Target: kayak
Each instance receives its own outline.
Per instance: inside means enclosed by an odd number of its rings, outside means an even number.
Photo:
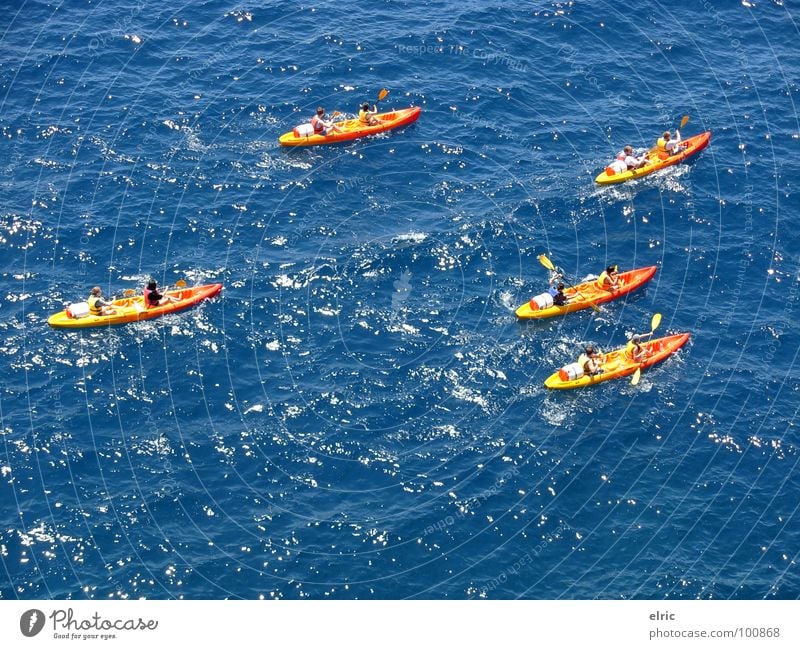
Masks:
[[[645,359],[639,362],[633,361],[627,352],[627,348],[621,348],[600,356],[602,373],[590,376],[575,376],[574,368],[578,370],[576,374],[582,374],[582,369],[577,363],[566,366],[546,379],[544,386],[551,389],[570,389],[582,387],[634,374],[637,368],[645,369],[662,361],[674,353],[684,345],[690,337],[690,333],[682,333],[640,343],[645,352]]]
[[[567,304],[563,306],[552,305],[552,299],[547,300],[547,294],[533,298],[516,309],[516,316],[521,319],[541,319],[561,315],[575,311],[584,309],[620,298],[646,283],[653,277],[657,270],[656,265],[641,268],[619,273],[620,287],[614,291],[599,288],[594,280],[582,283],[572,287],[564,288],[564,294],[569,300]]]
[[[85,302],[71,305],[64,310],[53,315],[48,320],[48,324],[56,328],[82,328],[115,325],[151,319],[186,309],[202,301],[218,294],[222,288],[221,283],[192,287],[188,287],[165,291],[164,295],[169,295],[178,298],[178,302],[152,307],[145,309],[143,295],[114,300],[113,304],[117,313],[109,315],[94,315],[88,312],[88,306]]]
[[[710,141],[711,130],[682,140],[680,144],[687,144],[686,148],[674,155],[663,157],[665,154],[652,150],[648,154],[648,163],[641,168],[615,173],[608,167],[596,177],[595,182],[602,185],[616,184],[648,175],[660,169],[680,163],[704,149]]]
[[[326,136],[317,134],[304,135],[310,125],[304,124],[281,136],[278,140],[282,146],[307,146],[329,144],[351,140],[387,131],[411,124],[417,120],[421,111],[421,107],[411,107],[384,113],[374,115],[382,123],[372,126],[364,124],[358,119],[352,119],[334,122],[341,132],[333,132]]]

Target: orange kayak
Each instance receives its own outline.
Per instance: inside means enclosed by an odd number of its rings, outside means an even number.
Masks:
[[[328,135],[313,134],[304,136],[303,132],[308,125],[302,125],[280,137],[279,141],[282,146],[308,146],[330,144],[361,138],[405,126],[416,121],[421,113],[421,107],[412,107],[385,113],[380,113],[374,116],[382,122],[374,126],[365,125],[358,119],[353,119],[335,122],[341,132],[333,132]]]
[[[547,305],[546,294],[534,298],[517,308],[516,316],[521,319],[541,319],[561,315],[575,311],[584,309],[620,298],[646,283],[653,277],[657,270],[655,265],[619,273],[620,287],[614,291],[609,291],[598,287],[595,280],[582,283],[575,286],[566,288],[564,292],[569,301],[565,306],[552,305],[552,300]]]
[[[684,345],[690,337],[690,333],[682,333],[640,343],[646,355],[643,360],[636,362],[631,358],[625,347],[600,356],[600,366],[604,372],[592,376],[582,375],[582,369],[577,363],[566,366],[546,379],[544,385],[551,389],[570,389],[583,387],[633,374],[637,368],[645,369],[662,361],[674,353]],[[574,369],[577,369],[580,376],[576,376]]]
[[[656,151],[648,152],[648,163],[643,167],[618,173],[610,172],[608,168],[596,177],[595,182],[602,185],[615,184],[642,177],[669,166],[682,162],[707,147],[711,136],[711,130],[680,141],[682,145],[686,143],[687,147],[674,155],[663,157]]]
[[[222,288],[222,284],[218,283],[201,286],[183,288],[165,291],[164,294],[178,298],[177,302],[166,304],[145,309],[143,295],[115,300],[112,302],[117,313],[109,315],[94,315],[88,312],[88,305],[84,303],[73,304],[66,309],[51,316],[47,323],[56,328],[82,328],[115,325],[151,319],[188,308],[202,301],[218,294]]]

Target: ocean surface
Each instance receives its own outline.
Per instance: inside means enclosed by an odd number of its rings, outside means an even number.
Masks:
[[[800,11],[795,3],[767,0],[674,3],[542,2],[155,2],[151,0],[16,1],[0,15],[0,598],[700,599],[800,597],[800,361],[800,123]],[[140,288],[151,276],[162,284],[223,282],[222,295],[198,308],[151,321],[104,329],[54,330],[46,319],[99,284],[107,295]],[[645,372],[637,386],[625,378],[577,391],[548,392],[542,381],[591,343],[607,351],[648,330],[654,312],[664,316],[656,334],[692,333],[682,352]],[[551,321],[518,323],[513,309],[547,287],[544,253],[574,281],[596,275],[607,265],[659,267],[652,283],[625,299]],[[422,106],[421,119],[404,129],[333,147],[282,150],[276,138],[310,117],[317,106],[350,114],[388,88],[380,109]],[[712,130],[711,145],[690,161],[629,184],[602,188],[592,182],[624,144],[648,148],[663,130],[676,128],[685,114],[684,136]]]

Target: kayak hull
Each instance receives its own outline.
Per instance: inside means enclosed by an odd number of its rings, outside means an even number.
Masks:
[[[516,315],[519,319],[542,319],[557,316],[584,309],[620,298],[650,281],[657,271],[656,265],[641,268],[619,273],[621,287],[614,292],[598,288],[594,279],[568,288],[563,291],[569,300],[568,304],[561,306],[553,306],[543,309],[532,309],[530,303],[524,304],[517,308]]]
[[[357,119],[346,120],[334,123],[343,131],[338,133],[332,133],[326,136],[317,134],[306,136],[295,136],[293,131],[286,133],[279,138],[280,145],[289,147],[324,145],[356,139],[384,132],[411,124],[417,120],[421,112],[421,107],[412,107],[375,115],[377,119],[382,120],[381,124],[373,126],[364,125]]]
[[[52,315],[48,320],[48,324],[55,328],[77,329],[117,325],[151,319],[186,309],[204,300],[216,296],[221,290],[223,285],[219,283],[193,287],[188,287],[166,291],[165,295],[177,297],[180,301],[145,309],[143,295],[115,300],[112,304],[118,313],[110,315],[94,315],[90,314],[79,318],[70,317],[65,310]]]
[[[705,149],[710,141],[711,130],[681,141],[688,146],[679,153],[663,159],[659,157],[658,152],[649,152],[648,157],[648,164],[640,168],[610,175],[605,171],[601,172],[595,179],[596,183],[602,185],[616,184],[648,175],[660,169],[677,164]]]
[[[640,362],[633,361],[627,353],[626,348],[620,348],[602,356],[600,367],[604,370],[601,374],[586,376],[571,380],[563,380],[558,371],[546,379],[544,385],[550,389],[570,389],[579,388],[634,374],[637,368],[645,369],[659,363],[673,354],[685,344],[690,337],[690,333],[682,333],[640,343],[646,354],[645,359]]]

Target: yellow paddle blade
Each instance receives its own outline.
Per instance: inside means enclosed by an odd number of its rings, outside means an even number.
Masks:
[[[655,313],[652,318],[651,323],[651,332],[655,331],[655,329],[657,329],[661,322],[662,317],[660,313]]]
[[[641,375],[641,368],[637,368],[633,375],[633,377],[631,381],[631,385],[633,386],[637,385],[640,379]]]
[[[388,89],[384,88],[379,92],[378,97],[378,101],[380,101],[384,99],[388,94],[389,93]]]
[[[681,129],[685,127],[689,120],[689,116],[687,113],[682,119],[680,123],[680,127]]]
[[[134,295],[135,293],[134,289],[128,289],[123,292],[124,297],[130,297]]]
[[[181,279],[180,278],[177,282],[176,280],[175,286],[181,288],[185,287],[187,284],[185,280]]]
[[[546,255],[540,254],[537,258],[540,263],[546,268],[551,271],[555,271],[555,267]]]

